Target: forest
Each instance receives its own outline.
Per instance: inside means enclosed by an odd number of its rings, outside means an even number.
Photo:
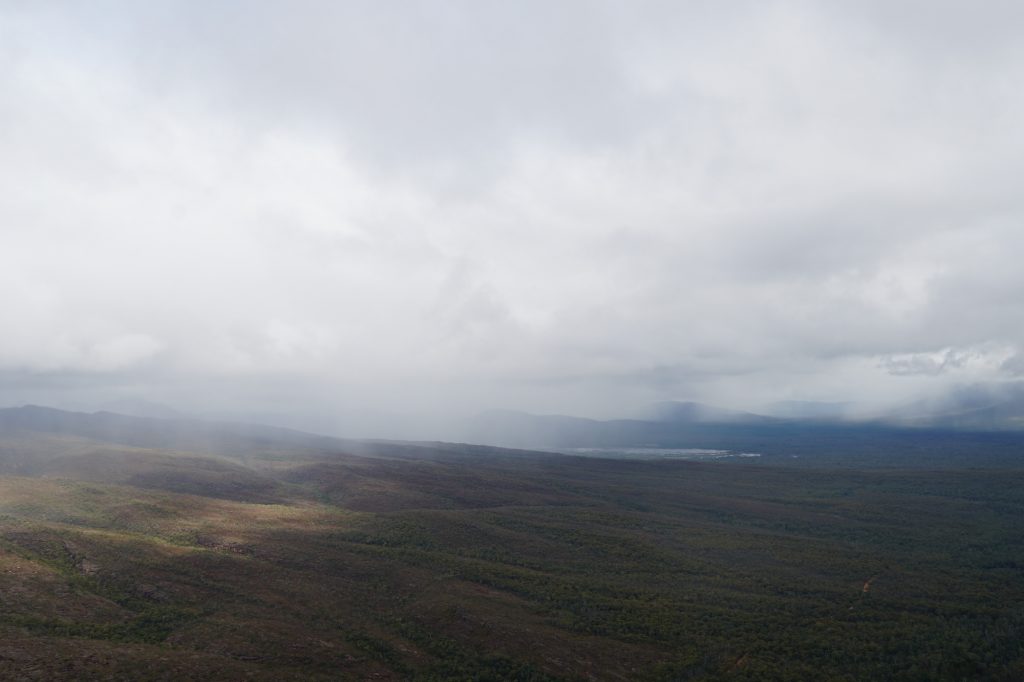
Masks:
[[[56,411],[45,419],[6,420],[0,441],[0,675],[17,679],[130,679],[691,680],[1021,679],[1024,675],[1024,467],[980,458],[970,467],[937,448],[934,466],[885,466],[832,451],[820,464],[785,465],[786,458],[724,458],[713,461],[625,461],[440,443],[358,443],[308,437],[292,432],[212,430],[195,439],[195,427],[121,418],[116,428]]]

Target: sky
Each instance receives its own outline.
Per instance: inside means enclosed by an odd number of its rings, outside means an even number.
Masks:
[[[1024,4],[1015,1],[745,2],[238,1],[62,2],[0,1],[0,402],[87,406],[130,396],[194,411],[330,414],[356,410],[469,413],[494,407],[603,417],[628,413],[653,400],[691,399],[747,409],[781,400],[898,401],[967,384],[1018,381],[1024,374],[1024,89]]]

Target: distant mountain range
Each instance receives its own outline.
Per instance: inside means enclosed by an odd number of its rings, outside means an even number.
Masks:
[[[766,427],[789,428],[800,425],[848,427],[881,427],[992,431],[1024,431],[1024,382],[965,385],[935,396],[884,409],[852,402],[781,401],[767,405],[757,412],[737,410],[691,401],[667,401],[655,403],[617,418],[600,420],[560,414],[539,415],[515,410],[488,410],[471,417],[438,416],[360,409],[337,412],[325,407],[306,412],[205,415],[202,421],[166,405],[135,398],[102,404],[100,412],[167,421],[192,421],[203,425],[233,423],[236,431],[248,423],[274,424],[292,432],[323,433],[335,437],[366,439],[448,440],[541,446],[588,443],[609,440],[639,444],[675,440],[680,430],[702,427]]]
[[[187,419],[188,415],[169,406],[160,403],[139,399],[121,399],[105,403],[100,407],[100,411],[115,413],[128,416],[167,419]]]
[[[981,384],[956,388],[948,393],[937,397],[913,402],[885,416],[886,421],[904,426],[919,427],[990,430],[1024,430],[1024,383],[1015,382],[1004,384]]]
[[[707,448],[781,456],[858,452],[872,456],[898,448],[924,451],[955,446],[966,453],[968,444],[989,446],[997,441],[1007,454],[1020,451],[1024,438],[1024,383],[983,385],[960,388],[938,398],[914,402],[882,414],[869,412],[851,403],[782,402],[769,408],[770,414],[737,411],[689,401],[658,402],[639,413],[638,418],[601,420],[562,415],[538,415],[520,411],[490,410],[464,420],[451,420],[433,430],[398,420],[391,432],[418,440],[361,440],[251,423],[215,421],[186,417],[169,408],[153,404],[127,404],[124,409],[153,416],[132,416],[109,411],[82,413],[37,406],[0,409],[0,433],[32,432],[89,439],[134,448],[152,448],[203,455],[212,454],[248,460],[287,451],[309,457],[346,455],[414,459],[477,457],[497,449],[508,455],[510,447],[529,457],[529,449],[571,452],[587,448]],[[328,429],[336,435],[354,428],[350,419]],[[387,435],[387,424],[379,424],[374,430]]]
[[[854,403],[846,402],[824,402],[787,400],[771,403],[765,410],[765,415],[785,419],[838,420],[854,418],[858,415],[864,416],[867,410],[860,408]]]
[[[761,424],[777,422],[776,418],[744,411],[732,410],[690,401],[666,401],[656,403],[649,407],[644,416],[645,420],[662,423],[674,423]]]
[[[1024,433],[1024,386],[1013,384],[1000,386],[978,386],[959,389],[937,399],[915,402],[887,412],[874,412],[852,403],[789,402],[773,405],[768,415],[722,408],[695,402],[663,402],[652,405],[634,419],[595,420],[561,415],[539,415],[510,411],[487,411],[471,420],[464,434],[468,440],[506,446],[548,448],[589,447],[717,447],[735,448],[761,447],[765,444],[792,444],[813,434],[815,438],[860,438],[869,433],[906,434],[907,438],[922,432],[1007,433]]]
[[[361,440],[320,435],[284,428],[259,424],[210,421],[193,418],[174,419],[132,416],[103,411],[91,413],[75,412],[34,405],[0,409],[0,473],[12,455],[17,460],[18,435],[67,437],[137,449],[148,449],[205,456],[213,455],[244,460],[254,460],[278,457],[285,453],[293,457],[334,460],[340,457],[367,457],[401,459],[442,459],[453,460],[492,454],[515,457],[529,456],[534,453],[477,445],[421,441]]]

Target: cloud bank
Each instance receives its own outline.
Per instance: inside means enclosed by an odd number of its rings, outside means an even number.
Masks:
[[[907,396],[958,383],[1019,378],[1024,342],[1024,197],[1017,186],[1024,173],[1024,47],[1015,28],[1024,18],[1020,3],[906,2],[901,3],[269,2],[0,3],[0,200],[0,399],[62,402],[132,394],[198,408],[458,410],[504,407],[606,416],[654,399],[697,398],[745,408],[780,399],[873,400]]]

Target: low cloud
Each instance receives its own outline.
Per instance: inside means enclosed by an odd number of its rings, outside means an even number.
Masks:
[[[897,376],[920,375],[935,376],[951,370],[962,369],[972,358],[971,354],[949,349],[943,352],[928,354],[911,354],[899,356],[891,356],[883,359],[882,365],[889,374]]]

